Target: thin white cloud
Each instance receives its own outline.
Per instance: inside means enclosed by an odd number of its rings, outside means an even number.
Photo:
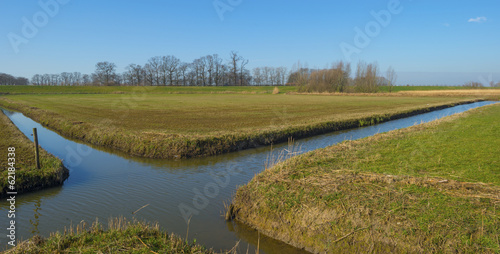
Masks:
[[[444,23],[443,26],[448,27],[450,27],[450,24],[448,23]]]
[[[487,21],[487,18],[483,16],[482,17],[472,18],[469,19],[468,22],[482,23]]]

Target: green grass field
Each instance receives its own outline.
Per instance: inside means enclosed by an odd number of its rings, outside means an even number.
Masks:
[[[41,169],[36,169],[34,150],[34,144],[23,134],[17,128],[4,113],[0,111],[0,142],[0,147],[2,158],[0,161],[1,175],[0,188],[1,190],[0,197],[4,197],[8,191],[8,179],[8,168],[12,166],[16,169],[15,180],[16,190],[18,194],[43,188],[59,185],[68,177],[68,171],[63,166],[62,162],[57,158],[40,148],[40,163]],[[7,159],[10,147],[14,148],[14,164],[9,166]]]
[[[496,104],[449,117],[437,121],[379,135],[356,141],[350,141],[308,153],[288,160],[258,175],[247,185],[239,189],[233,202],[234,210],[240,210],[235,218],[256,228],[261,232],[300,247],[319,252],[329,252],[340,249],[350,253],[381,252],[457,253],[500,253],[500,247],[500,156],[500,140],[498,135],[500,127],[500,105]]]
[[[387,120],[392,115],[468,100],[464,98],[410,97],[356,96],[340,96],[265,94],[159,94],[147,92],[138,94],[51,94],[5,95],[0,98],[0,106],[20,111],[37,121],[67,136],[83,140],[93,144],[115,148],[140,156],[166,158],[179,156],[186,157],[217,154],[252,147],[285,141],[291,136],[296,138],[359,125],[356,121],[362,119],[359,123]]]

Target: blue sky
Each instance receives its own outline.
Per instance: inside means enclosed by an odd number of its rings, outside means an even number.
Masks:
[[[300,62],[312,68],[324,68],[339,60],[351,61],[354,66],[359,61],[376,62],[383,73],[390,65],[397,71],[399,84],[461,84],[467,81],[500,81],[500,1],[468,1],[394,0],[372,1],[280,0],[274,1],[252,0],[206,0],[202,1],[186,0],[101,1],[91,0],[51,0],[29,1],[0,0],[0,72],[31,78],[33,74],[72,72],[93,73],[96,62],[103,61],[115,62],[121,73],[129,63],[144,64],[151,56],[174,55],[186,62],[208,54],[218,54],[227,59],[231,50],[235,50],[250,61],[248,67],[271,66],[285,66],[291,69],[294,63]],[[383,21],[378,21],[371,13],[390,14],[390,21],[383,15]],[[354,53],[347,55],[343,52],[341,45],[349,45]],[[37,31],[26,29],[26,20],[35,26]],[[367,36],[368,41],[361,41],[358,30]],[[213,3],[221,7],[218,12]],[[48,9],[43,7],[43,3],[48,4]]]

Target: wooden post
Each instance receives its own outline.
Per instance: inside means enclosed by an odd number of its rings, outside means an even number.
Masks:
[[[37,129],[35,128],[33,128],[33,132],[35,148],[36,165],[37,169],[40,169],[39,154],[38,142]]]

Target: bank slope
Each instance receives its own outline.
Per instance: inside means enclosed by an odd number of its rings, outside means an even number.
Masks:
[[[253,227],[265,234],[293,245],[314,252],[413,252],[500,253],[500,156],[500,120],[500,104],[495,104],[445,118],[441,120],[379,135],[356,141],[350,141],[295,157],[273,167],[256,176],[249,184],[238,189],[233,202],[236,219]]]
[[[59,159],[40,148],[40,161],[41,169],[36,169],[34,150],[34,144],[22,133],[16,127],[4,113],[0,111],[0,136],[2,137],[0,141],[0,148],[2,156],[0,163],[1,168],[0,197],[6,196],[8,191],[15,191],[19,194],[40,189],[61,185],[69,175],[69,171],[65,168]],[[15,156],[9,156],[15,158],[14,164],[15,170],[15,190],[8,190],[9,185],[8,180],[14,180],[8,177],[9,172],[8,168],[13,165],[8,164],[8,154],[11,147],[16,149],[13,152]]]

